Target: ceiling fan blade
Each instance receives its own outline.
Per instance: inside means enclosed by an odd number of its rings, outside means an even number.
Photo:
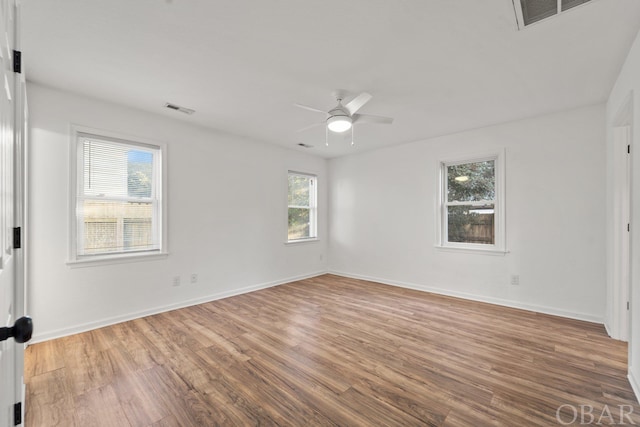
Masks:
[[[320,113],[327,114],[327,112],[316,108],[301,104],[297,104],[297,102],[294,106],[311,111]]]
[[[344,106],[349,112],[349,114],[353,115],[372,98],[372,95],[365,92],[363,92],[350,101]]]
[[[364,114],[353,114],[352,119],[353,123],[372,123],[385,124],[389,124],[393,123],[394,118]]]
[[[319,126],[326,125],[326,122],[318,122],[320,123],[315,123],[313,124],[300,129],[296,130],[296,132],[302,132]]]

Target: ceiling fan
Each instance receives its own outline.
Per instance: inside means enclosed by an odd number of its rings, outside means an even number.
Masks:
[[[334,95],[338,103],[335,107],[328,111],[324,111],[310,106],[299,104],[293,104],[297,107],[326,115],[325,121],[316,123],[298,130],[300,132],[319,126],[326,125],[326,140],[328,146],[329,132],[342,133],[351,130],[352,139],[351,144],[354,145],[353,136],[353,124],[368,123],[390,124],[393,122],[393,118],[357,113],[367,102],[371,100],[372,96],[365,92],[358,95],[343,105],[342,103],[344,95],[340,92],[335,92]]]

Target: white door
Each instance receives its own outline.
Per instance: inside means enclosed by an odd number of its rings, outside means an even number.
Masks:
[[[20,73],[21,63],[20,57],[16,55],[18,38],[18,12],[16,0],[0,0],[0,179],[0,327],[0,337],[4,338],[7,334],[26,334],[24,319],[15,323],[25,314],[24,271],[24,248],[20,248],[24,239],[24,218],[25,158],[26,119],[25,108],[26,104],[24,75]],[[22,424],[24,387],[23,383],[24,345],[17,342],[15,338],[10,337],[0,342],[0,427],[18,425]],[[15,241],[17,227],[21,232],[21,238]]]

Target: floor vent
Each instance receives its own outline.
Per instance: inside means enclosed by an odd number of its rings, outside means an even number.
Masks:
[[[521,29],[532,24],[559,14],[580,5],[590,2],[591,0],[512,0],[519,28]]]

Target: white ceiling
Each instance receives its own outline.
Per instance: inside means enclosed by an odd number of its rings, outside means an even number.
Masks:
[[[407,142],[605,101],[640,25],[640,0],[596,0],[518,32],[512,0],[54,0],[22,0],[22,52],[28,80],[118,103],[174,118],[329,158],[389,145]],[[374,96],[359,112],[396,118],[392,125],[364,124],[356,127],[356,147],[337,141],[326,147],[323,127],[299,133],[295,131],[325,118],[320,114],[296,108],[294,102],[328,110],[336,104],[331,93],[338,88],[356,94],[365,90]],[[192,117],[162,108],[167,101],[197,110]],[[301,142],[315,146],[309,150],[296,146]]]

